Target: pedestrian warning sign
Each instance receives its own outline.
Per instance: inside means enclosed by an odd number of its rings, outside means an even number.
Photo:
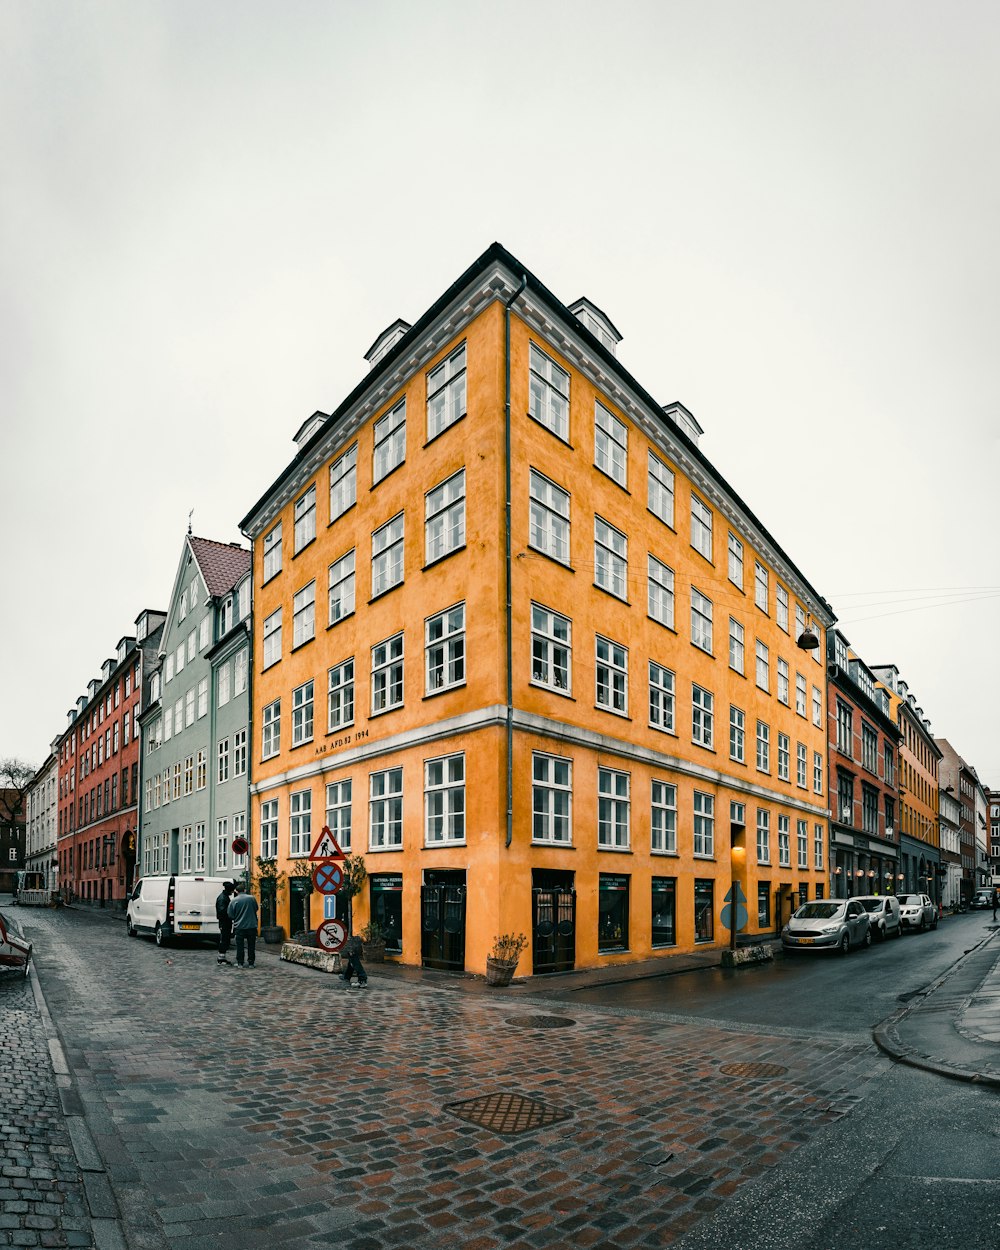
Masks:
[[[309,857],[310,861],[337,859],[346,858],[337,841],[328,826],[323,826],[319,838],[313,848]]]

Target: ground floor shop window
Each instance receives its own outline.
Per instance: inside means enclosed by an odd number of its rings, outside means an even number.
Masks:
[[[615,874],[599,874],[599,886],[598,951],[605,952],[628,949],[628,927],[629,877]]]
[[[651,883],[652,920],[651,925],[651,943],[654,948],[676,945],[676,878],[653,877]]]
[[[695,938],[696,942],[710,942],[714,940],[714,882],[709,879],[696,879],[694,883],[694,898]]]
[[[757,890],[758,920],[758,927],[764,929],[771,928],[770,895],[770,882],[759,882]]]
[[[369,877],[371,918],[381,926],[385,936],[385,948],[387,954],[402,955],[402,913],[403,883],[401,874],[374,874]]]

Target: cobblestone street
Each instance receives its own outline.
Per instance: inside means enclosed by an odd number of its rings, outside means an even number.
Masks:
[[[118,922],[75,914],[39,912],[23,917],[34,940],[38,975],[132,1246],[184,1248],[330,1245],[369,1250],[391,1247],[662,1247],[852,1108],[886,1062],[870,1042],[822,1042],[777,1027],[771,1034],[669,1021],[648,1013],[524,999],[414,981],[374,967],[368,992],[344,990],[334,978],[262,955],[254,971],[217,967],[210,947],[166,949],[126,938]],[[3,1022],[26,1037],[14,1050],[30,1049],[35,1103],[5,1126],[5,1185],[15,1158],[30,1155],[30,1138],[44,1142],[41,1172],[33,1155],[23,1176],[57,1172],[61,1205],[46,1200],[51,1229],[9,1244],[88,1244],[72,1223],[79,1214],[80,1183],[67,1167],[67,1141],[34,999],[6,985]],[[500,1109],[542,1118],[543,1126],[512,1136],[457,1117],[453,1104],[498,1094],[515,1095]]]

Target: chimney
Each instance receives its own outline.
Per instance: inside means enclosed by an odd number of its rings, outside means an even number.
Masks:
[[[365,354],[365,358],[369,364],[370,368],[374,368],[377,364],[403,337],[411,327],[410,323],[398,318],[378,336],[373,344]]]

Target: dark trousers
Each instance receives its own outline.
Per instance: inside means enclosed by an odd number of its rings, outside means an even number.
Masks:
[[[244,965],[244,944],[246,953],[246,961],[249,966],[254,966],[255,960],[256,931],[236,929],[234,934],[236,946],[236,959],[239,966]]]
[[[364,984],[367,980],[367,975],[362,963],[359,955],[353,954],[346,956],[346,959],[343,969],[342,974],[345,981],[349,984],[353,975],[357,976],[359,983]]]
[[[228,918],[224,919],[220,918],[219,923],[220,930],[218,944],[218,955],[220,959],[224,958],[228,952],[230,945],[233,930],[232,921]]]

